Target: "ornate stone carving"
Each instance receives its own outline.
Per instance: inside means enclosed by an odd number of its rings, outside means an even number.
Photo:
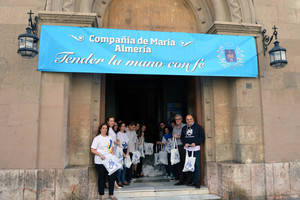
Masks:
[[[62,11],[73,12],[74,12],[75,4],[75,0],[64,0],[63,3],[62,7]]]
[[[240,1],[238,0],[227,0],[228,5],[231,13],[231,18],[232,22],[236,22],[241,23],[243,21],[242,12],[240,4]]]

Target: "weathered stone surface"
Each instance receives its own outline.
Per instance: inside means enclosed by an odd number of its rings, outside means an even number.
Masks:
[[[259,200],[261,197],[265,197],[265,165],[263,164],[252,164],[251,166],[250,164],[251,172],[251,181],[252,193],[251,195],[255,197],[258,197]]]
[[[210,193],[214,194],[218,194],[218,179],[221,177],[218,177],[218,167],[217,163],[213,162],[208,162],[206,167],[207,171],[207,185],[209,189]]]
[[[37,197],[37,181],[38,171],[36,170],[25,170],[24,173],[24,178],[25,176],[24,182],[24,186],[23,190],[24,192],[23,197],[24,195],[24,200],[35,200]]]
[[[292,162],[288,163],[290,164],[290,177],[291,189],[291,193],[294,194],[300,194],[300,162]]]
[[[89,174],[87,166],[86,168],[78,168],[62,169],[58,169],[57,171],[56,186],[56,190],[55,199],[65,200],[72,199],[88,199],[89,197]]]
[[[53,169],[45,169],[43,170],[38,170],[37,175],[37,198],[43,200],[49,200],[54,199],[55,195],[55,187],[56,171]]]
[[[22,200],[23,198],[23,190],[22,190],[24,182],[24,170],[0,170],[0,199],[7,200]]]
[[[289,163],[273,163],[273,171],[274,177],[273,175],[274,187],[274,193],[276,196],[285,195],[290,193],[290,184],[289,167]]]

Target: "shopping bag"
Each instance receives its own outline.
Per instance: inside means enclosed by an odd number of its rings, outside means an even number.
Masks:
[[[194,156],[194,151],[192,151],[192,154],[189,158],[188,152],[186,149],[186,155],[185,162],[183,170],[183,172],[186,172],[191,171],[189,172],[194,172],[195,168],[195,162],[196,158]]]
[[[144,147],[144,145],[142,144],[138,146],[138,150],[140,153],[140,157],[145,158]]]
[[[119,162],[116,156],[114,155],[108,155],[110,156],[106,156],[105,160],[103,162],[104,167],[105,167],[108,172],[108,175],[111,175],[118,170],[122,168],[122,166]]]
[[[123,160],[123,149],[121,147],[117,146],[116,145],[116,149],[115,154],[118,160]]]
[[[132,160],[133,165],[134,164],[138,164],[140,161],[140,155],[141,155],[139,151],[135,151],[134,153],[133,151]]]
[[[159,154],[159,153],[154,153],[154,164],[155,166],[160,164],[160,162],[159,159],[160,161]]]
[[[153,143],[146,143],[145,141],[144,145],[145,155],[152,155],[153,153]]]
[[[130,168],[132,163],[129,155],[125,157],[127,158],[124,159],[124,164],[126,168]]]
[[[168,154],[166,150],[164,149],[166,148],[162,149],[159,153],[159,163],[160,163],[164,165],[168,165]]]
[[[180,162],[180,156],[177,143],[176,139],[173,138],[173,148],[171,150],[171,156],[170,161],[171,159],[171,165],[174,165]]]

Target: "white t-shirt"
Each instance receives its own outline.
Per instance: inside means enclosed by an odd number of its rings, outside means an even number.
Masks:
[[[108,136],[102,137],[104,136],[99,135],[94,138],[92,143],[91,148],[96,149],[97,152],[104,156],[104,157],[110,155],[108,154],[112,154],[113,143],[112,139]],[[94,159],[94,163],[97,164],[103,164],[103,160],[97,155],[95,155]]]
[[[111,137],[112,141],[115,142],[116,140],[116,134],[114,130],[110,127],[108,132],[108,136]]]
[[[129,129],[127,133],[129,140],[129,152],[133,152],[136,151],[135,145],[137,140],[137,136],[135,131],[131,131]]]
[[[117,134],[117,138],[120,142],[120,144],[123,149],[127,149],[128,147],[129,140],[128,136],[126,132],[123,133],[119,131]]]

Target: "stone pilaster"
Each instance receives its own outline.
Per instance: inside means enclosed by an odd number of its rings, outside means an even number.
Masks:
[[[72,108],[70,103],[72,92],[71,94],[72,86],[72,73],[55,73],[41,72],[40,103],[39,117],[40,123],[38,145],[38,168],[63,168],[70,164],[69,157],[73,157],[69,153],[69,148],[68,144],[72,144],[73,136],[68,132],[74,127],[70,127],[70,111]],[[49,25],[75,26],[88,27],[97,26],[97,19],[96,14],[83,14],[77,13],[55,12],[41,11],[38,15],[38,28],[40,31],[40,25],[44,24]],[[87,132],[88,136],[85,137],[86,143],[90,143],[90,138],[91,132]],[[87,153],[84,154],[87,156],[87,162],[84,163],[89,164],[89,157]],[[90,120],[90,110],[88,110],[89,115],[88,117]],[[87,125],[91,128],[91,122]],[[78,153],[76,150],[74,153]]]
[[[231,105],[232,131],[233,153],[233,161],[241,163],[264,162],[263,140],[262,125],[261,91],[259,78],[233,78],[228,80],[230,81]],[[228,22],[217,22],[209,29],[208,33],[219,34],[242,35],[254,36],[258,38],[256,43],[260,43],[261,26],[254,24],[240,24]],[[260,45],[257,51],[260,52]]]

